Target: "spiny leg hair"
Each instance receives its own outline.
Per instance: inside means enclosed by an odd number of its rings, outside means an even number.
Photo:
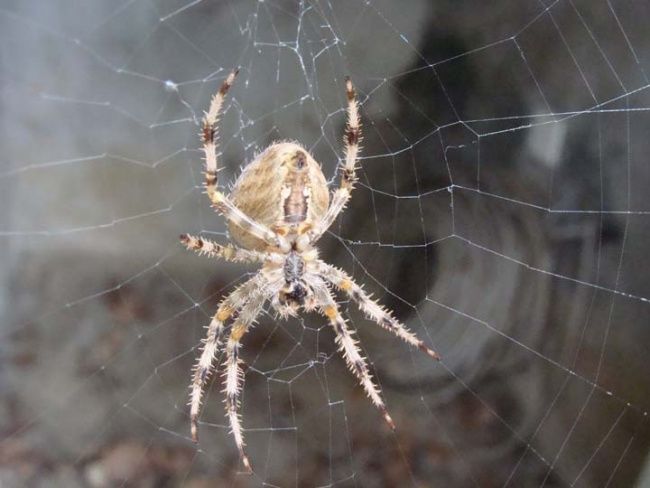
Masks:
[[[393,317],[390,311],[380,305],[375,301],[345,272],[337,268],[319,260],[318,263],[318,273],[338,289],[343,291],[358,304],[361,311],[365,314],[367,318],[373,321],[410,345],[419,349],[434,359],[440,360],[440,356],[436,352],[429,348],[412,332],[408,328]]]
[[[225,218],[252,235],[274,246],[280,247],[281,239],[266,226],[252,219],[236,207],[217,187],[218,179],[217,174],[218,170],[217,147],[217,124],[225,97],[239,71],[237,68],[230,73],[212,99],[208,111],[204,114],[201,133],[205,158],[205,186],[207,194],[213,205]]]
[[[259,274],[238,287],[222,300],[208,327],[206,337],[203,341],[202,351],[193,373],[193,378],[191,386],[190,405],[191,433],[193,442],[198,442],[198,418],[204,386],[211,375],[214,358],[221,344],[221,337],[225,328],[224,323],[229,319],[249,301],[255,289],[259,287],[264,281],[263,275]]]
[[[200,255],[204,255],[213,258],[220,258],[232,262],[246,262],[255,263],[262,262],[273,258],[267,253],[259,252],[240,248],[230,245],[225,246],[208,239],[199,236],[195,236],[187,234],[181,234],[180,239],[181,243],[189,250],[193,250]]]
[[[344,138],[344,150],[345,160],[341,168],[341,179],[339,188],[334,192],[331,203],[326,213],[310,233],[310,239],[312,243],[318,240],[327,229],[331,226],[347,204],[351,196],[351,193],[357,180],[356,172],[358,159],[358,154],[362,137],[358,103],[355,89],[350,79],[346,77],[346,94],[348,103],[347,112],[347,120]]]
[[[241,461],[248,473],[252,472],[251,464],[244,450],[244,442],[239,411],[240,396],[244,382],[244,375],[240,366],[239,349],[241,339],[254,323],[261,310],[266,299],[265,295],[257,292],[257,296],[243,307],[238,318],[232,328],[225,350],[224,372],[223,374],[226,411]]]
[[[355,375],[371,400],[381,413],[384,419],[392,430],[395,430],[395,425],[387,410],[378,388],[373,381],[367,365],[366,361],[361,354],[357,344],[359,343],[353,336],[346,322],[341,315],[338,307],[326,285],[323,283],[319,286],[315,286],[314,290],[318,297],[318,305],[321,312],[328,319],[336,334],[336,342],[349,368]]]

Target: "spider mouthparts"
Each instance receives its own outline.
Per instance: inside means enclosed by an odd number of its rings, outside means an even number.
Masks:
[[[296,311],[305,303],[306,299],[310,294],[307,288],[302,283],[295,281],[297,282],[288,282],[286,287],[282,290],[280,298],[281,303],[288,306],[295,311]]]

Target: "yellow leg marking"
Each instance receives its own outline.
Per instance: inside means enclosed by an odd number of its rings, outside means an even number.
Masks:
[[[229,318],[232,315],[233,311],[230,307],[226,306],[223,306],[223,307],[219,309],[216,316],[218,321],[223,322]]]
[[[247,328],[245,324],[240,323],[236,323],[233,327],[231,333],[231,338],[236,341],[238,342],[244,334],[245,333]]]
[[[303,222],[299,224],[298,229],[298,234],[300,235],[304,234],[308,232],[313,228],[313,224],[309,222]]]
[[[327,317],[331,319],[333,319],[337,317],[338,313],[335,307],[331,306],[329,306],[325,308],[324,312]]]
[[[342,280],[339,285],[339,288],[342,290],[347,292],[348,291],[352,288],[352,283],[348,280]]]
[[[286,236],[289,232],[289,228],[288,226],[280,225],[275,225],[271,228],[275,233],[281,236]]]

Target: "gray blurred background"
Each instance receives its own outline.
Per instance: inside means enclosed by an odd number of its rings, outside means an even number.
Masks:
[[[0,1],[0,98],[3,154],[0,159],[1,322],[0,482],[1,486],[132,487],[185,486],[351,486],[610,487],[650,486],[643,473],[650,438],[646,414],[650,401],[647,359],[650,350],[649,199],[650,9],[646,3],[616,0],[407,1],[174,0],[10,1]],[[341,151],[345,100],[342,81],[349,73],[360,91],[365,136],[360,184],[346,213],[322,241],[323,258],[349,271],[444,357],[437,365],[363,319],[352,304],[341,301],[359,335],[398,427],[389,433],[338,355],[329,328],[314,314],[284,323],[268,312],[243,344],[247,367],[242,419],[255,474],[244,476],[224,416],[219,381],[212,383],[201,418],[199,449],[190,442],[187,400],[190,373],[205,327],[220,297],[256,269],[204,259],[182,250],[176,236],[188,231],[226,242],[225,226],[203,196],[197,121],[225,75],[233,66],[242,66],[221,124],[222,184],[231,183],[244,163],[275,139],[296,138],[309,148],[333,183]]]

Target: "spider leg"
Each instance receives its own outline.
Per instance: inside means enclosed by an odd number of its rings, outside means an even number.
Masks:
[[[205,158],[205,186],[207,194],[213,205],[225,218],[252,235],[272,245],[280,247],[282,240],[266,226],[252,219],[234,205],[227,196],[222,193],[217,187],[218,180],[217,175],[218,168],[217,149],[217,124],[223,102],[239,71],[234,69],[228,76],[212,99],[208,111],[204,114],[201,133]]]
[[[361,354],[357,345],[358,341],[354,338],[345,321],[341,316],[338,307],[326,285],[323,283],[319,286],[315,286],[313,291],[317,294],[318,307],[321,313],[328,319],[336,334],[336,341],[340,351],[344,357],[349,368],[356,376],[368,396],[381,413],[383,417],[391,429],[395,430],[395,425],[387,410],[378,388],[373,381],[367,365],[366,361]],[[316,280],[311,280],[312,285]]]
[[[225,349],[226,358],[224,362],[224,387],[226,411],[241,461],[247,472],[252,473],[251,464],[244,450],[245,442],[244,442],[239,411],[240,402],[239,398],[244,384],[244,374],[240,366],[239,351],[241,339],[254,323],[262,308],[268,295],[259,292],[253,299],[243,307],[239,316],[232,328]]]
[[[334,192],[331,203],[327,211],[323,217],[314,227],[309,233],[310,242],[313,243],[318,240],[327,229],[331,226],[347,204],[350,198],[352,191],[357,180],[356,172],[358,159],[359,145],[362,137],[358,103],[356,95],[356,91],[350,79],[346,77],[346,93],[348,102],[347,113],[347,120],[344,138],[344,147],[345,161],[342,166],[341,171],[341,179],[339,188]]]
[[[201,255],[205,255],[212,258],[219,258],[233,262],[263,262],[274,258],[268,253],[259,252],[240,248],[230,245],[225,246],[208,239],[187,234],[183,234],[179,237],[181,242],[188,250],[192,250]]]
[[[222,300],[208,327],[207,333],[200,357],[194,369],[191,387],[190,402],[191,434],[193,442],[198,442],[198,418],[204,386],[209,378],[211,373],[215,356],[221,344],[221,337],[225,328],[224,324],[235,312],[243,307],[248,301],[250,296],[255,289],[259,288],[264,279],[263,275],[259,274],[237,288]]]
[[[329,282],[333,284],[336,288],[345,292],[349,297],[355,301],[367,318],[373,321],[410,345],[419,349],[434,359],[440,360],[440,356],[434,351],[426,346],[423,341],[419,338],[404,325],[392,316],[391,312],[372,299],[347,273],[335,267],[321,261],[318,261],[318,273]]]

